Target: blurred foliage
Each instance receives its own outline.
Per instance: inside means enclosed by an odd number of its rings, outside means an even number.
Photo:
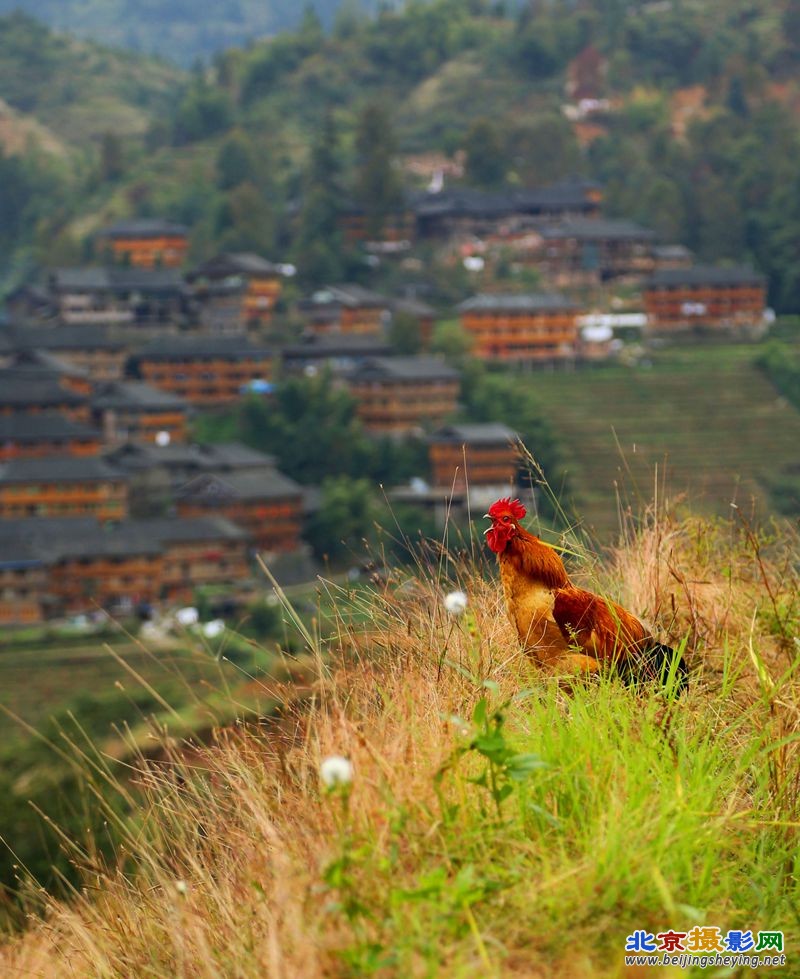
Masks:
[[[427,469],[427,449],[423,439],[398,440],[387,437],[369,437],[356,416],[356,403],[348,392],[335,384],[330,374],[324,372],[316,377],[290,377],[278,382],[271,398],[253,396],[228,412],[200,416],[195,421],[194,436],[201,441],[240,440],[256,449],[274,455],[281,470],[304,485],[320,485],[326,476],[366,477],[377,483],[398,484],[414,476],[425,476]]]
[[[561,494],[565,491],[557,439],[546,417],[546,413],[528,378],[523,372],[489,371],[480,361],[470,360],[463,366],[461,399],[467,419],[476,422],[501,422],[515,432],[540,467],[549,484]],[[547,493],[540,493],[539,511],[546,516],[556,516]],[[522,464],[520,474],[521,482],[539,483],[540,474],[531,472]]]
[[[225,246],[280,250],[297,262],[305,285],[368,276],[370,270],[342,247],[337,222],[343,208],[358,205],[375,233],[402,200],[397,155],[420,151],[465,152],[469,180],[485,186],[540,184],[577,172],[605,184],[607,212],[652,226],[665,241],[683,242],[703,261],[753,262],[769,276],[769,301],[780,312],[800,312],[800,179],[792,167],[800,146],[800,126],[779,93],[796,82],[798,20],[788,2],[776,8],[765,0],[737,0],[721,5],[699,0],[676,7],[634,7],[617,0],[589,8],[568,4],[500,5],[482,0],[433,0],[367,15],[348,3],[329,34],[331,8],[305,12],[294,31],[223,53],[184,76],[152,61],[87,47],[83,53],[18,13],[6,19],[0,37],[0,84],[11,105],[51,124],[65,140],[90,131],[90,139],[75,140],[59,167],[58,191],[15,189],[13,210],[23,212],[26,199],[41,199],[47,227],[13,212],[5,227],[6,253],[16,261],[35,240],[46,256],[50,242],[75,237],[76,217],[101,212],[113,200],[113,211],[192,220],[192,255],[199,258]],[[586,145],[561,113],[565,83],[578,78],[588,94],[612,99],[613,109],[597,118],[597,131]],[[689,113],[678,113],[677,91],[698,101]],[[167,22],[179,5],[168,4],[153,20]],[[139,135],[118,145],[103,133]],[[233,16],[234,4],[224,4],[217,17]],[[114,114],[100,99],[114,99]]]

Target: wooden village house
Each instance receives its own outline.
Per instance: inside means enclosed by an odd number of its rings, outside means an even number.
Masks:
[[[463,328],[473,341],[472,355],[484,360],[504,362],[551,362],[569,360],[575,356],[579,337],[577,320],[580,310],[574,302],[559,294],[481,294],[461,303],[458,308]]]
[[[410,357],[378,357],[368,359],[345,376],[345,382],[357,404],[357,413],[367,431],[375,434],[402,435],[417,432],[427,425],[440,423],[456,411],[460,388],[460,374],[442,361],[432,357]]]

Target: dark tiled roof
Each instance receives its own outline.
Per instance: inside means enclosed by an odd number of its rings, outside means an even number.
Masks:
[[[6,336],[12,349],[36,349],[59,351],[104,349],[115,350],[124,349],[127,345],[125,341],[111,336],[102,326],[85,326],[29,327],[16,326],[11,327],[0,336]]]
[[[157,219],[132,219],[117,222],[99,232],[98,237],[118,238],[137,237],[185,236],[189,232],[185,226],[171,223]]]
[[[36,406],[44,408],[59,405],[77,406],[85,403],[87,399],[83,396],[62,388],[52,374],[45,373],[41,375],[10,369],[0,371],[0,404],[17,407]]]
[[[53,270],[50,276],[50,282],[53,288],[58,291],[99,291],[108,289],[110,285],[109,274],[105,267],[91,267],[61,268]]]
[[[479,294],[461,303],[457,308],[460,313],[469,312],[514,312],[525,313],[529,312],[566,311],[575,311],[578,307],[573,301],[561,294],[543,294]]]
[[[10,547],[16,550],[18,542],[23,541],[41,563],[53,564],[61,560],[97,557],[121,557],[145,554],[158,554],[162,550],[159,543],[136,532],[103,526],[94,518],[43,518],[33,517],[18,521],[0,521],[0,540],[4,553]]]
[[[299,497],[302,493],[302,488],[290,478],[274,469],[261,471],[214,474],[206,474],[199,476],[181,489],[178,493],[180,499],[196,503],[217,504],[222,505],[239,500],[252,501],[290,497]]]
[[[489,445],[517,443],[520,438],[518,434],[503,424],[497,423],[463,423],[443,426],[430,435],[429,442],[445,442],[457,444]]]
[[[465,187],[449,189],[436,193],[424,193],[413,197],[413,207],[418,217],[459,216],[494,218],[516,213],[546,213],[551,211],[580,210],[595,206],[588,196],[590,192],[600,188],[597,184],[580,180],[568,180],[540,188],[516,189],[494,192],[487,192]]]
[[[112,464],[128,471],[141,471],[161,466],[170,469],[201,472],[216,472],[268,468],[274,467],[274,456],[259,452],[239,443],[199,444],[189,444],[175,443],[165,446],[150,444],[129,443],[109,453],[107,457]]]
[[[311,296],[311,303],[319,305],[340,305],[352,308],[364,307],[377,308],[390,308],[391,300],[380,294],[369,290],[357,284],[328,285]]]
[[[146,269],[119,267],[88,267],[86,268],[68,268],[56,269],[51,276],[51,282],[54,289],[59,292],[108,292],[121,294],[138,293],[181,293],[186,289],[182,274],[179,270],[166,268]]]
[[[80,547],[82,543],[101,533],[101,526],[95,518],[89,517],[60,518],[33,517],[23,520],[0,520],[0,554],[5,556],[14,555],[29,561],[34,560],[40,565],[56,561],[61,555],[62,550]]]
[[[68,559],[103,557],[123,557],[139,555],[159,555],[172,543],[247,539],[247,533],[224,518],[214,516],[188,519],[179,518],[123,521],[114,526],[104,526],[94,518],[28,518],[24,520],[0,520],[0,559],[11,556],[12,560],[43,564]]]
[[[0,444],[8,442],[34,443],[56,440],[78,439],[85,440],[101,438],[99,432],[87,426],[75,423],[57,413],[45,413],[8,417],[0,416]]]
[[[128,477],[99,458],[87,457],[52,456],[39,459],[16,459],[0,465],[0,483],[59,482],[125,481]]]
[[[349,374],[350,378],[357,381],[379,378],[398,381],[457,381],[460,376],[457,370],[435,357],[371,357]]]
[[[670,269],[657,272],[648,280],[647,287],[663,287],[693,285],[716,285],[720,286],[733,285],[756,285],[761,286],[765,284],[765,277],[750,267],[734,267],[695,266],[682,269]]]
[[[265,359],[273,356],[273,351],[268,348],[253,345],[246,335],[239,334],[216,337],[171,337],[149,343],[140,353],[140,358],[145,361],[224,359],[240,360],[249,359]]]
[[[656,258],[665,259],[681,259],[679,260],[691,259],[692,253],[687,247],[681,244],[668,244],[664,245],[656,245],[653,249],[653,253]]]
[[[223,517],[207,516],[209,517],[145,519],[127,521],[120,524],[120,528],[131,531],[145,538],[164,544],[225,539],[230,540],[245,540],[248,536],[247,532]]]
[[[188,443],[173,442],[165,446],[159,446],[153,443],[139,443],[129,442],[107,453],[106,458],[110,464],[125,471],[134,472],[146,471],[158,467],[176,470],[202,470],[203,464],[196,447]]]
[[[433,316],[435,312],[433,308],[427,304],[417,299],[409,298],[400,298],[398,299],[393,299],[391,303],[393,310],[398,313],[405,313],[413,316],[422,317],[429,317]]]
[[[203,444],[196,447],[200,457],[209,468],[224,470],[236,470],[273,467],[275,462],[274,456],[253,449],[241,443],[235,442],[223,443]]]
[[[284,347],[281,354],[285,360],[304,360],[343,357],[372,356],[389,355],[391,347],[386,340],[376,337],[353,334],[337,334],[321,336],[309,336],[300,343]]]
[[[106,529],[100,527],[97,531],[78,537],[68,537],[56,538],[53,543],[53,557],[60,559],[115,557],[125,558],[140,555],[156,556],[161,554],[163,550],[161,542],[144,534],[136,527],[122,524]]]
[[[100,410],[143,411],[161,410],[177,411],[188,410],[188,405],[185,400],[176,395],[137,381],[127,381],[123,382],[112,382],[101,387],[92,400],[93,407]]]
[[[80,377],[89,378],[89,372],[76,366],[48,351],[34,348],[27,348],[17,352],[12,359],[10,367],[14,370],[30,370],[48,373],[55,376],[64,375],[74,377]]]
[[[540,232],[545,239],[574,239],[590,241],[603,240],[626,240],[651,241],[655,239],[655,232],[628,220],[602,219],[585,218],[566,220],[554,226],[541,228]]]
[[[0,570],[41,567],[44,563],[39,552],[36,547],[30,540],[18,538],[2,539],[2,546],[0,546]]]
[[[281,267],[254,253],[221,253],[200,265],[192,271],[190,278],[224,278],[229,276],[268,275],[282,274]]]
[[[94,517],[33,517],[27,518],[23,521],[19,520],[0,519],[0,543],[20,537],[24,537],[33,540],[61,535],[76,536],[89,533],[101,527],[99,521]]]

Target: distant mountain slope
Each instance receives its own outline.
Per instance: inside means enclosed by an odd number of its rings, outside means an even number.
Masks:
[[[296,27],[303,15],[306,5],[300,0],[224,0],[202,7],[193,0],[0,0],[0,14],[19,9],[60,30],[70,31],[80,36],[146,53],[155,53],[187,66],[199,57],[206,58],[227,47],[243,44],[255,38]],[[342,0],[314,0],[312,5],[322,21],[328,26],[333,20]],[[368,10],[375,8],[375,0],[361,0],[357,9]]]
[[[36,125],[44,125],[62,141],[85,148],[86,143],[110,132],[123,136],[143,134],[155,117],[165,114],[175,100],[184,76],[179,69],[148,58],[105,48],[91,42],[55,34],[27,15],[16,13],[0,18],[0,98],[14,116],[33,116],[37,123],[29,123],[30,135],[37,140]],[[4,139],[5,148],[18,151],[23,147],[13,144],[13,140]],[[37,139],[48,150],[47,140]],[[0,109],[0,115],[10,115]]]

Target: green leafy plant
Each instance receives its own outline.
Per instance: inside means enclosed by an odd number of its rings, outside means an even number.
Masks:
[[[511,796],[518,785],[524,782],[535,772],[549,767],[537,754],[516,752],[508,741],[505,732],[505,712],[512,701],[508,700],[492,710],[487,697],[483,695],[474,708],[470,727],[459,717],[450,718],[461,730],[469,732],[466,743],[457,747],[436,775],[436,782],[439,787],[446,772],[453,769],[466,756],[478,757],[483,767],[479,774],[467,777],[466,781],[485,790],[494,806],[497,822],[502,820],[504,802]],[[491,681],[484,681],[483,687],[496,691],[496,685]],[[486,809],[482,802],[481,809],[482,815],[486,815]]]

